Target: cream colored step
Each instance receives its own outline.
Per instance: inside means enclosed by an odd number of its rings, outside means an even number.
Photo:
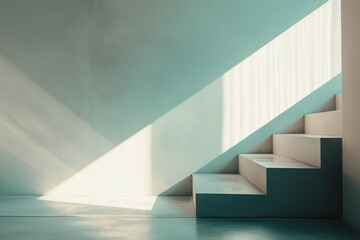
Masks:
[[[335,96],[336,110],[341,110],[342,108],[342,93],[341,93],[339,94],[338,94]]]
[[[314,167],[295,160],[274,154],[239,154],[239,173],[260,189],[265,193],[267,193],[267,180],[272,181],[268,177],[267,170],[273,168],[281,168],[285,169],[302,168],[300,169],[309,168],[314,168]]]
[[[339,136],[321,135],[299,134],[273,134],[273,153],[277,155],[283,156],[289,158],[317,167],[321,168],[321,143],[322,139],[335,139],[342,138]]]
[[[238,174],[193,174],[193,188],[194,194],[244,194],[249,195],[247,194],[253,195],[264,194],[255,186],[242,176]]]
[[[332,111],[310,114],[306,114],[304,119],[305,129],[305,134],[324,135],[341,136],[342,134],[342,110],[335,110],[337,111]]]

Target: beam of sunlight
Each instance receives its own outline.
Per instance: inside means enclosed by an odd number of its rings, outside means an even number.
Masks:
[[[10,168],[12,172],[15,168],[25,172],[24,176],[12,173],[14,180],[5,184],[22,193],[57,195],[150,195],[151,185],[151,125],[145,128],[126,141],[117,146],[110,142],[97,132],[87,123],[78,117],[44,90],[37,85],[6,59],[0,56],[0,70],[2,74],[0,94],[0,130],[1,136],[0,140],[1,154],[5,151],[10,152],[17,160],[4,158],[0,164],[2,170]],[[30,179],[27,179],[27,172],[31,173]],[[8,173],[3,171],[2,176]]]
[[[338,31],[340,21],[339,16],[335,16],[334,6],[338,2],[330,1],[312,13],[246,59],[231,69],[220,78],[223,85],[223,115],[222,138],[222,151],[224,152],[284,111],[329,80],[341,72],[341,65],[339,35],[335,35],[333,31]],[[334,27],[334,23],[339,25]]]
[[[110,207],[122,208],[131,209],[145,210],[149,211],[152,210],[155,203],[157,199],[157,196],[72,196],[58,195],[60,196],[52,195],[46,195],[38,198],[39,200],[59,202],[78,204],[97,206]]]
[[[149,125],[96,160],[45,194],[48,196],[55,195],[130,195],[151,195],[151,125]]]

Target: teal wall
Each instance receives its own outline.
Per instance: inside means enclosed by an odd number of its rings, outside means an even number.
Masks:
[[[245,1],[231,0],[219,2],[215,0],[207,1],[148,0],[136,1],[113,1],[93,1],[90,7],[91,15],[90,39],[91,55],[91,81],[95,87],[91,98],[96,112],[91,120],[92,124],[108,138],[117,143],[158,118],[216,79],[236,64],[240,62],[326,1],[322,0],[303,1],[295,0],[259,0]],[[112,107],[118,111],[108,111]],[[131,122],[132,124],[117,124]]]
[[[0,0],[0,71],[1,118],[0,155],[0,194],[43,194],[67,179],[140,130],[153,122],[215,80],[230,68],[244,59],[322,4],[326,0],[307,0],[189,1],[168,1],[66,0]],[[154,159],[152,173],[160,178],[154,182],[163,182],[153,185],[153,194],[162,192],[174,183],[174,179],[161,181],[172,173],[167,171],[172,165],[165,167]],[[187,131],[208,131],[213,125],[196,122],[189,123],[189,119],[183,119],[182,124],[186,124]],[[165,127],[159,130],[154,125],[153,141],[162,148],[162,134],[167,131]],[[221,99],[221,89],[213,88],[214,103],[204,103],[217,105],[216,99]],[[220,113],[223,109],[214,107],[208,112],[209,118]],[[193,143],[183,142],[185,148],[192,148],[201,139],[193,139]],[[154,150],[152,154],[157,159],[164,158],[161,154],[169,153]],[[204,138],[216,139],[220,133],[214,132],[209,135],[204,134]],[[202,105],[192,110],[195,114],[205,109]],[[176,125],[177,129],[173,134],[181,134],[182,128]],[[201,151],[206,151],[206,146],[202,146]],[[177,116],[169,114],[169,118]]]

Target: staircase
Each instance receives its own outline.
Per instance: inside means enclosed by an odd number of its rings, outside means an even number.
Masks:
[[[304,115],[304,134],[274,134],[272,138],[273,142],[273,154],[242,154],[238,155],[239,174],[193,174],[193,197],[197,217],[297,217],[320,218],[340,218],[342,214],[342,114],[341,107],[342,97],[340,93],[334,97],[336,103],[333,111],[331,111]]]

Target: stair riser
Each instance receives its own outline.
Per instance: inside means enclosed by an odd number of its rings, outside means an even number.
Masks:
[[[196,216],[199,217],[258,217],[263,216],[266,211],[267,197],[266,195],[227,195],[221,194],[217,195],[211,194],[197,194],[196,197],[197,206],[196,211]]]
[[[335,98],[336,104],[336,110],[342,110],[342,94],[337,94]]]
[[[239,173],[243,176],[253,184],[265,193],[267,192],[266,181],[267,176],[267,172],[265,168],[250,160],[246,158],[239,155]]]
[[[273,153],[282,156],[286,157],[320,168],[321,164],[320,138],[310,138],[294,136],[282,134],[277,135],[273,135]]]
[[[342,111],[338,110],[340,111],[333,111],[314,114],[311,114],[305,115],[305,133],[307,134],[322,135],[328,135],[341,136],[342,134]]]

